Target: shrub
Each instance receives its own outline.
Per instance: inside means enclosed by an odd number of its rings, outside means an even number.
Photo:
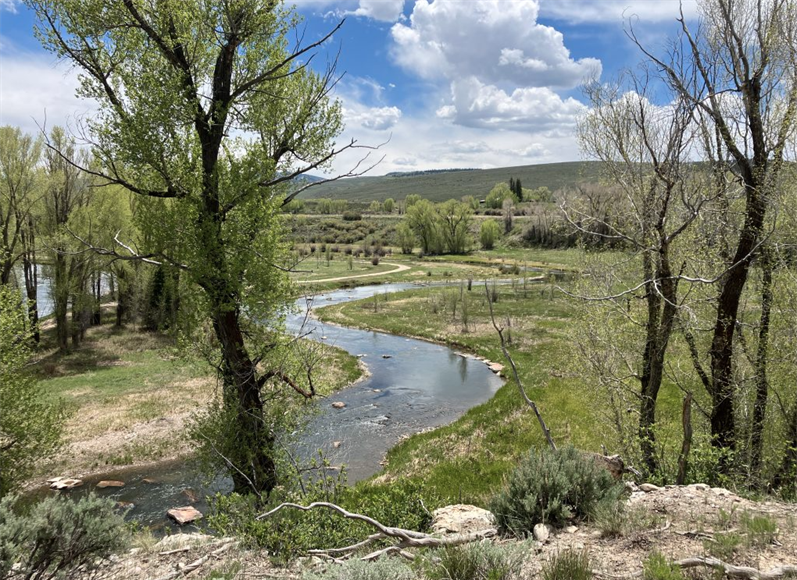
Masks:
[[[14,567],[13,575],[28,578],[46,579],[67,576],[69,571],[82,567],[86,569],[93,567],[97,562],[126,547],[128,537],[122,516],[114,511],[114,500],[89,496],[76,501],[58,496],[50,497],[33,506],[27,514],[20,515],[14,511],[14,500],[9,496],[0,501],[0,578],[9,578]]]
[[[508,580],[518,577],[523,564],[523,558],[522,551],[516,546],[501,546],[488,542],[482,542],[453,547],[448,547],[439,551],[439,560],[428,566],[425,576],[430,580]]]
[[[643,563],[643,580],[685,580],[685,576],[680,568],[672,563],[663,555],[657,551],[653,551]]]
[[[570,549],[554,555],[542,568],[542,575],[543,580],[590,580],[592,577],[591,564],[588,555],[584,552]]]
[[[764,547],[773,543],[777,536],[778,532],[777,522],[769,516],[744,513],[741,518],[741,525],[743,530],[747,535],[747,541],[748,545],[758,548]]]
[[[372,257],[371,261],[372,265],[376,266],[379,265],[380,261],[380,257],[376,254]]]
[[[362,221],[362,215],[360,212],[352,211],[347,211],[342,214],[342,219],[345,221]]]
[[[504,531],[520,536],[529,535],[535,524],[544,523],[560,526],[573,518],[582,518],[592,514],[599,503],[617,501],[623,489],[607,471],[572,447],[568,447],[553,451],[546,449],[539,451],[533,449],[509,476],[504,489],[492,498],[489,509],[495,514],[500,528]]]
[[[495,220],[490,219],[482,222],[479,236],[482,249],[487,250],[493,250],[496,241],[500,235],[500,228],[498,224]]]
[[[712,540],[704,540],[703,545],[706,552],[719,559],[727,562],[731,562],[735,554],[742,544],[742,538],[740,534],[733,532],[715,533]]]
[[[320,573],[307,572],[302,576],[302,580],[412,580],[416,578],[412,570],[403,562],[395,558],[387,558],[383,557],[373,562],[365,562],[357,559],[346,561],[341,564],[333,564]]]
[[[319,483],[303,482],[307,493],[273,493],[267,505],[258,506],[256,498],[237,495],[217,495],[212,502],[212,509],[207,519],[208,526],[220,534],[241,537],[246,544],[267,549],[277,561],[286,562],[314,547],[340,548],[365,538],[374,532],[373,528],[362,522],[343,519],[340,515],[324,508],[318,508],[305,512],[286,508],[266,520],[255,520],[256,516],[286,501],[308,504],[314,501],[331,501],[350,511],[369,516],[388,526],[424,531],[431,525],[431,517],[424,506],[434,507],[440,502],[435,496],[427,492],[420,484],[410,480],[400,480],[387,484],[362,484],[351,488],[341,485],[342,481],[324,477]]]
[[[499,272],[503,275],[520,275],[520,269],[519,265],[515,264],[501,264],[499,267]]]
[[[59,450],[63,416],[61,408],[50,402],[48,395],[38,384],[28,368],[31,355],[31,332],[19,291],[9,286],[0,286],[0,497],[13,490],[30,475],[37,460],[54,455]]]
[[[660,525],[660,520],[641,507],[629,508],[622,502],[600,502],[595,508],[592,515],[594,525],[600,530],[603,537],[617,537],[644,530]]]

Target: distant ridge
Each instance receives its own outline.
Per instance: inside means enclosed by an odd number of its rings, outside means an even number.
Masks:
[[[520,179],[524,188],[548,187],[552,191],[573,186],[578,183],[596,181],[599,175],[599,162],[568,162],[563,163],[519,166],[490,169],[451,169],[404,172],[396,172],[382,176],[366,176],[344,179],[311,187],[299,197],[306,199],[319,198],[346,199],[352,201],[367,201],[388,199],[401,200],[411,194],[418,194],[433,201],[443,201],[447,199],[458,199],[468,194],[483,199],[496,183],[509,180],[511,178]]]
[[[450,168],[448,169],[437,169],[425,170],[402,172],[391,172],[386,174],[385,177],[407,177],[420,175],[435,174],[460,171],[481,171],[477,168]]]

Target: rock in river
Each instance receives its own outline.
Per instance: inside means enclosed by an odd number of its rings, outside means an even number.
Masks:
[[[504,370],[504,365],[501,364],[496,362],[491,362],[486,366],[493,372],[497,374]]]
[[[204,515],[192,506],[185,506],[183,507],[175,508],[168,510],[167,515],[170,517],[180,525],[184,525],[202,518]]]
[[[79,479],[69,478],[63,477],[59,477],[48,480],[51,489],[57,490],[61,490],[72,489],[79,486],[83,485],[83,481]]]
[[[124,487],[125,483],[121,481],[113,480],[102,480],[96,484],[96,487],[101,489],[111,487]]]
[[[346,407],[346,404],[343,402],[337,401],[339,402],[333,402],[331,406],[336,409],[342,409]]]

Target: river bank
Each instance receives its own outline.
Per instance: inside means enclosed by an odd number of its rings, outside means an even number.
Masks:
[[[108,322],[90,328],[81,347],[66,355],[59,354],[54,346],[53,331],[48,324],[43,325],[42,344],[32,367],[48,397],[61,403],[65,413],[63,449],[56,457],[40,462],[36,476],[25,485],[30,488],[53,476],[84,477],[122,467],[140,466],[187,457],[192,452],[184,434],[186,423],[194,413],[203,409],[218,395],[218,385],[206,361],[182,357],[173,338],[162,334],[138,330],[132,327],[118,328]],[[355,357],[331,345],[324,345],[318,357],[319,391],[326,396],[367,377],[367,368]]]

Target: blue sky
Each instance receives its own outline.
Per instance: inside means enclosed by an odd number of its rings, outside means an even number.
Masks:
[[[497,167],[582,159],[575,133],[576,121],[587,109],[579,87],[590,75],[611,81],[625,67],[634,67],[642,57],[624,33],[631,23],[641,40],[655,52],[662,52],[675,31],[680,2],[673,0],[354,0],[342,2],[299,0],[297,9],[304,18],[306,40],[318,39],[345,17],[345,23],[316,61],[320,67],[340,49],[339,71],[346,73],[335,92],[344,109],[346,128],[340,142],[354,139],[365,145],[383,144],[377,156],[385,158],[371,173],[457,167]],[[41,49],[33,35],[33,17],[18,0],[0,0],[0,124],[18,125],[33,133],[40,124],[65,124],[76,115],[92,113],[92,104],[75,98],[76,73]],[[683,11],[689,20],[696,16],[696,0],[683,0]],[[356,158],[345,156],[335,162],[334,171],[346,171]]]

